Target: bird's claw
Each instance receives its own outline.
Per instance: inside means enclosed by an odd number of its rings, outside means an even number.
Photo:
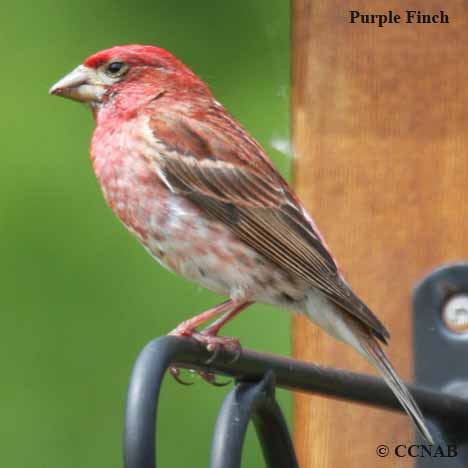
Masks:
[[[222,348],[235,353],[234,357],[230,361],[230,363],[236,362],[240,357],[242,349],[238,340],[234,338],[226,337],[221,337],[208,333],[204,331],[198,332],[178,327],[169,334],[173,336],[188,336],[205,346],[208,351],[213,353],[204,363],[208,366],[214,362],[218,356]],[[222,387],[231,383],[231,381],[222,382],[216,381],[216,374],[205,371],[199,371],[198,373],[202,379],[213,386]],[[194,382],[186,382],[180,378],[180,370],[176,367],[173,366],[169,368],[169,372],[176,381],[184,385],[192,385]]]
[[[222,345],[218,345],[214,347],[212,355],[205,361],[206,366],[207,365],[211,365],[216,359],[217,358],[222,347]],[[241,349],[240,345],[236,348],[231,350],[235,353],[233,358],[227,362],[230,364],[235,363],[240,357],[242,353],[242,349]],[[207,350],[210,351],[212,350],[207,345]]]
[[[236,348],[234,356],[229,362],[229,364],[232,364],[238,361],[241,356],[242,352],[242,349],[239,344],[239,346],[237,350]]]
[[[226,337],[221,337],[214,335],[208,334],[203,331],[199,333],[193,333],[192,337],[198,342],[206,346],[207,351],[214,353],[210,357],[204,364],[209,365],[214,362],[217,357],[222,348],[223,349],[236,353],[234,357],[230,362],[234,362],[238,360],[241,354],[242,349],[240,343],[236,338]]]
[[[219,354],[221,347],[218,346],[213,349],[212,354],[205,362],[205,365],[210,365],[215,361]],[[211,350],[208,349],[208,345],[207,348],[210,352]]]
[[[169,371],[172,377],[179,383],[186,386],[192,385],[195,383],[193,382],[189,382],[185,381],[180,378],[180,369],[174,366],[169,367]]]
[[[222,382],[216,380],[216,374],[210,372],[200,371],[199,374],[201,378],[211,385],[218,387],[223,387],[228,385],[233,381],[229,380]]]
[[[202,379],[211,385],[218,387],[223,387],[230,384],[232,380],[229,380],[222,382],[216,380],[216,374],[209,372],[203,371],[199,371],[198,374]],[[174,366],[169,367],[169,372],[174,379],[179,383],[186,386],[195,384],[193,382],[187,382],[180,378],[180,369]]]

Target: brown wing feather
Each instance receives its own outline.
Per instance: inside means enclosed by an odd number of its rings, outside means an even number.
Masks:
[[[389,335],[384,326],[358,297],[349,288],[338,273],[336,264],[318,234],[303,214],[302,207],[298,205],[285,182],[266,158],[261,148],[227,115],[230,131],[226,132],[226,122],[210,121],[210,125],[195,119],[172,114],[159,114],[150,118],[151,129],[156,139],[163,143],[166,151],[159,152],[158,160],[159,166],[172,190],[182,193],[203,210],[224,223],[241,239],[276,265],[321,291],[324,295],[368,326],[378,338],[385,342]],[[246,158],[247,154],[257,156],[254,160]],[[216,123],[220,125],[218,132]]]

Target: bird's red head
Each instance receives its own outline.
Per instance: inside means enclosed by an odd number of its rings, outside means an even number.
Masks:
[[[84,61],[83,65],[92,69],[97,70],[116,62],[124,64],[128,69],[141,68],[153,68],[163,70],[167,72],[175,72],[193,74],[184,64],[173,55],[164,49],[155,46],[143,45],[127,45],[123,46],[116,46],[96,53],[89,57]]]
[[[197,92],[209,92],[205,84],[185,65],[168,51],[158,47],[146,45],[127,45],[115,47],[101,51],[87,58],[83,63],[57,83],[50,89],[51,93],[91,104],[94,108],[113,99],[120,94],[125,94],[128,99],[131,94],[136,101],[164,92],[197,90]]]

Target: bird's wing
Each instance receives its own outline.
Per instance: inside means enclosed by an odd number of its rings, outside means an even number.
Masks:
[[[156,153],[158,171],[172,191],[183,194],[200,208],[226,225],[240,239],[282,269],[321,291],[325,296],[364,323],[384,342],[389,336],[388,331],[374,315],[350,289],[338,273],[336,264],[323,242],[318,231],[307,217],[302,207],[285,182],[274,168],[259,145],[228,115],[205,114],[203,120],[174,113],[166,112],[150,115],[149,124],[154,144],[158,149]]]

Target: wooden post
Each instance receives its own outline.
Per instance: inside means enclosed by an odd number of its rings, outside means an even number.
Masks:
[[[411,326],[411,291],[417,280],[441,264],[466,258],[468,250],[468,9],[465,0],[440,1],[430,0],[412,0],[411,4],[397,0],[293,0],[293,142],[296,155],[294,173],[295,189],[314,217],[352,287],[387,325],[392,333],[389,355],[401,377],[411,380],[412,370]],[[295,399],[295,438],[302,468],[371,467],[411,467],[414,459],[395,457],[377,458],[376,447],[380,444],[394,445],[412,443],[413,432],[406,416],[323,398],[297,395]],[[357,353],[327,336],[300,316],[294,320],[294,355],[298,359],[364,372],[373,372]],[[403,15],[400,25],[349,24],[350,9],[373,14],[391,11]],[[449,17],[449,24],[406,24],[406,7],[433,15],[444,9]]]

